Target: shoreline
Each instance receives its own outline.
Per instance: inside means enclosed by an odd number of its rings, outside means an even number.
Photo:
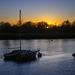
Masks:
[[[75,37],[75,33],[22,33],[21,39],[74,39]],[[1,40],[8,39],[6,40],[12,39],[13,40],[20,39],[20,34],[18,33],[0,33],[0,38]]]

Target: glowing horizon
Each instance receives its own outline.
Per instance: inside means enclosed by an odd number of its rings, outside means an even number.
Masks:
[[[74,21],[67,19],[61,19],[57,21],[56,22],[57,18],[55,18],[55,22],[52,18],[51,20],[49,19],[44,19],[46,18],[42,19],[44,18],[40,19],[36,18],[37,19],[31,18],[33,19],[29,18],[31,19],[22,19],[23,22],[22,23],[30,21],[34,23],[40,22],[44,21],[42,22],[47,22],[49,24],[54,24],[58,25],[62,23],[63,21],[68,20],[71,22],[75,21],[73,20]],[[11,18],[9,19],[4,19],[0,21],[1,23],[1,21],[8,22],[12,25],[15,24],[17,24],[19,20],[18,18]]]
[[[59,25],[60,24],[64,21],[67,20],[67,19],[63,19],[59,18],[61,19],[57,18],[50,18],[46,17],[48,18],[41,17],[43,18],[39,17],[34,17],[36,18],[32,17],[27,18],[24,16],[25,17],[22,16],[23,23],[26,22],[30,21],[35,23],[43,21],[48,23],[49,24],[55,24]],[[13,25],[13,24],[17,24],[19,20],[19,17],[17,13],[17,17],[12,17],[14,18],[10,17],[1,19],[0,23],[1,21],[8,22]],[[68,20],[72,22],[73,20],[72,19],[68,19]],[[57,19],[58,19],[58,20],[57,21]]]
[[[69,1],[65,0],[11,0],[13,1],[7,0],[0,0],[0,11],[1,9],[0,14],[0,22],[2,21],[11,23],[12,24],[16,24],[18,22],[19,18],[19,11],[21,8],[22,12],[23,22],[26,22],[31,21],[35,23],[37,22],[44,21],[48,23],[49,24],[57,24],[57,25],[62,23],[63,21],[67,20],[67,19],[71,22],[75,20],[75,9],[74,11],[75,4],[75,0],[67,0]]]

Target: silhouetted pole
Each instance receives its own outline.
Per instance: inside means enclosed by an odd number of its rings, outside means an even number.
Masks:
[[[21,10],[19,10],[19,21],[20,33],[20,51],[21,49]]]

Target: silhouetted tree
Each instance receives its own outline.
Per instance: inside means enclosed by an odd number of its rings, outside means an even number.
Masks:
[[[0,26],[4,24],[4,21],[1,21],[0,24]]]
[[[70,24],[69,20],[65,21],[62,23],[62,25],[67,26],[71,26],[71,22]]]
[[[41,21],[43,22],[38,22],[37,24],[37,28],[44,29],[46,29],[48,25],[47,22],[45,22]]]
[[[13,25],[12,28],[12,33],[19,33],[20,31],[20,30],[19,26],[15,25]]]
[[[72,23],[72,27],[73,25],[75,28],[75,21],[73,21]]]
[[[9,32],[10,34],[11,30],[11,24],[7,22],[6,23],[2,23],[0,27],[1,32]]]
[[[26,22],[21,25],[21,32],[24,33],[75,33],[75,21],[71,22],[73,23],[69,22],[69,20],[65,20],[67,21],[62,22],[61,26],[52,25],[48,25],[47,22],[43,22],[42,20],[42,22],[34,23],[30,21]],[[7,22],[4,23],[3,21],[1,22],[0,23],[0,33],[19,33],[20,31],[19,25],[16,24],[11,26],[11,24]],[[50,28],[47,28],[48,27]]]

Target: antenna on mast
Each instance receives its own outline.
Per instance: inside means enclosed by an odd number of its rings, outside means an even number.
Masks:
[[[21,49],[21,10],[19,10],[19,21],[20,33],[20,51]]]

